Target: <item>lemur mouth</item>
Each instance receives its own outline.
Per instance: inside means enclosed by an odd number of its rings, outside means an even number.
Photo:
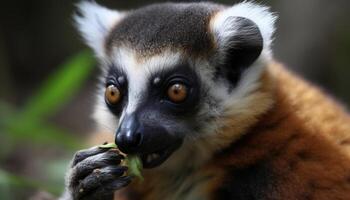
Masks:
[[[144,153],[140,155],[140,157],[143,163],[143,167],[146,168],[154,168],[159,166],[167,160],[172,154],[174,152],[181,146],[182,142],[182,140],[176,140],[178,141],[174,141],[172,145],[167,145],[169,146],[164,147],[160,150],[151,151],[150,153]]]
[[[152,153],[146,154],[144,154],[140,156],[143,163],[143,167],[146,168],[152,168],[156,167],[160,165],[172,154],[173,150],[169,149],[164,149],[166,150],[157,151]]]

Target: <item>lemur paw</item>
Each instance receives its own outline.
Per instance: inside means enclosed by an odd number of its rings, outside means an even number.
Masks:
[[[90,148],[90,149],[78,151],[74,157],[71,168],[67,178],[68,190],[73,200],[86,200],[105,199],[103,200],[113,199],[114,191],[126,186],[131,182],[131,178],[124,175],[127,170],[126,166],[120,166],[121,161],[124,157],[115,150],[117,149],[103,149],[96,147]]]

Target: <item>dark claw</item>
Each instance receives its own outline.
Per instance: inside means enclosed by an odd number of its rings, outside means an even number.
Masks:
[[[123,183],[125,178],[120,178],[118,177],[122,176],[127,169],[127,167],[121,166],[110,166],[100,169],[96,169],[84,179],[80,181],[80,182],[76,188],[74,194],[76,194],[76,199],[78,199],[82,197],[99,189],[99,187],[104,187],[104,185],[107,185],[112,182],[121,179],[122,184]]]
[[[121,177],[116,180],[113,182],[108,186],[106,187],[114,191],[124,187],[128,185],[128,183],[129,185],[132,179],[132,177],[128,176],[123,176],[125,177]]]
[[[72,166],[67,182],[69,187],[68,191],[70,196],[74,200],[112,200],[114,195],[114,191],[126,186],[131,182],[131,178],[127,176],[123,176],[127,169],[125,166],[120,166],[121,161],[125,157],[119,153],[121,152],[113,147],[112,149],[104,148],[94,147],[89,149],[77,152],[72,162]]]
[[[88,175],[93,172],[94,169],[100,169],[109,165],[115,166],[120,164],[121,161],[124,157],[121,155],[111,151],[107,151],[107,152],[89,157],[80,162],[73,168],[71,176],[71,184],[69,185],[75,185],[82,179]]]
[[[78,151],[75,155],[72,163],[72,167],[73,167],[78,163],[89,157],[102,153],[108,151],[108,149],[104,149],[96,147],[91,147],[93,148]]]
[[[114,195],[114,192],[128,185],[131,181],[131,177],[127,176],[123,176],[125,177],[121,177],[113,181],[100,186],[100,187],[86,196],[89,196],[88,200],[89,199],[103,199],[107,200],[110,199],[112,200]]]

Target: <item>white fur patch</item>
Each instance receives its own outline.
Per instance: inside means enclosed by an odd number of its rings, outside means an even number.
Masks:
[[[223,46],[222,48],[232,45],[226,41],[230,38],[235,34],[237,30],[232,21],[236,17],[241,17],[249,19],[255,23],[258,27],[262,35],[263,39],[263,48],[262,55],[271,58],[271,49],[272,37],[275,29],[274,24],[277,18],[274,14],[269,11],[269,7],[263,6],[249,2],[244,2],[235,5],[216,14],[214,18],[210,21],[210,27],[216,38],[218,44]]]
[[[150,78],[150,75],[158,71],[158,72],[168,68],[174,67],[179,60],[180,56],[179,54],[174,54],[169,52],[165,52],[159,55],[156,55],[145,60],[138,60],[136,53],[129,49],[123,48],[119,48],[113,60],[118,63],[117,65],[121,67],[126,74],[128,78],[129,86],[128,90],[129,94],[128,99],[128,104],[126,110],[126,114],[130,114],[136,110],[139,104],[143,99],[142,99],[147,88],[146,87]]]
[[[109,132],[113,134],[117,131],[118,123],[119,119],[110,111],[106,105],[104,98],[104,91],[105,89],[106,88],[102,87],[98,89],[98,93],[96,96],[96,100],[94,110],[92,117],[97,124],[97,130],[105,132]]]
[[[104,49],[104,45],[105,39],[111,29],[124,15],[123,13],[100,6],[96,2],[92,1],[81,1],[77,6],[81,15],[75,15],[74,18],[77,27],[80,32],[87,43],[95,52],[98,57],[103,58],[105,50]]]

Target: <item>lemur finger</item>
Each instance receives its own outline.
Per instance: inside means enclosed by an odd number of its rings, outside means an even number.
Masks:
[[[98,168],[102,168],[109,165],[115,165],[113,166],[119,165],[124,156],[117,154],[113,151],[109,151],[89,157],[80,162],[72,169],[70,178],[71,182],[70,185],[73,186],[79,182],[82,179],[91,173],[92,173],[93,170]]]
[[[80,181],[79,185],[75,188],[74,189],[74,194],[76,194],[76,197],[79,198],[82,196],[86,195],[104,185],[114,181],[118,179],[121,175],[122,176],[127,169],[127,167],[121,166],[110,166],[100,169],[96,169],[84,179]]]
[[[82,161],[88,157],[89,157],[105,152],[109,150],[107,149],[100,148],[96,146],[91,148],[78,151],[74,156],[71,167],[72,166],[73,167],[78,163]]]
[[[90,199],[99,199],[104,200],[113,199],[114,192],[128,185],[131,181],[131,177],[127,176],[123,176],[111,182],[101,185],[95,190],[85,194],[85,196],[80,196],[83,197],[78,199],[82,199],[87,200]]]

